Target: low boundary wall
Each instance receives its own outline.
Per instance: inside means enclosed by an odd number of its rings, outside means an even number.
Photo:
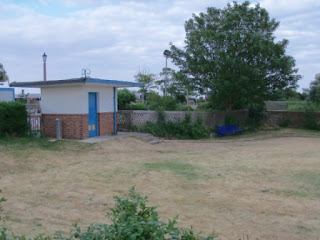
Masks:
[[[191,121],[195,121],[199,116],[202,120],[204,125],[210,128],[215,128],[216,125],[223,125],[225,120],[226,112],[224,111],[205,112],[189,111],[165,111],[166,121],[171,121],[175,122],[184,120],[186,115],[190,115]],[[149,111],[127,110],[119,110],[117,113],[117,126],[118,130],[128,130],[131,125],[139,126],[144,125],[147,121],[153,122],[157,122],[158,118],[158,111]],[[239,122],[244,122],[248,117],[248,110],[237,110],[229,112],[228,111],[228,115],[234,116]]]
[[[267,111],[267,114],[266,119],[268,124],[270,124],[279,125],[281,122],[288,121],[288,127],[292,127],[295,128],[300,127],[304,127],[305,123],[305,112],[301,112],[295,111],[297,112],[281,111]],[[316,115],[316,119],[319,123],[320,121],[320,112],[316,112],[315,115]]]

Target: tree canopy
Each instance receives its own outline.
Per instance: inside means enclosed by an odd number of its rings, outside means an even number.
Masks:
[[[274,19],[270,19],[268,12],[258,4],[252,8],[247,0],[242,4],[235,3],[229,4],[223,9],[209,7],[206,13],[194,14],[185,24],[186,37],[184,48],[179,48],[172,43],[170,57],[183,73],[187,74],[192,86],[196,86],[201,94],[207,90],[211,92],[213,100],[217,108],[228,109],[233,109],[246,107],[250,104],[263,103],[274,91],[297,87],[297,81],[302,77],[297,74],[298,69],[295,68],[295,60],[290,56],[286,55],[286,48],[289,40],[284,39],[275,43],[274,33],[280,24]]]
[[[8,76],[2,64],[0,62],[0,82],[3,82],[8,80]]]

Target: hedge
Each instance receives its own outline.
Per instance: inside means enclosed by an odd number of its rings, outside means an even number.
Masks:
[[[17,102],[0,102],[0,136],[6,136],[4,135],[15,136],[22,136],[28,133],[29,127],[29,125],[27,119],[28,115],[27,114],[26,107],[24,104]]]

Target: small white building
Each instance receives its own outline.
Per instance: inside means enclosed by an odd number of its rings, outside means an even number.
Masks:
[[[14,82],[9,85],[12,87],[35,88],[41,88],[41,94],[42,130],[42,135],[53,138],[56,138],[56,119],[60,119],[62,127],[62,138],[71,139],[84,139],[90,137],[117,133],[116,125],[117,99],[117,88],[128,87],[141,87],[142,84],[131,82],[90,78],[75,78],[75,79],[29,82]]]
[[[2,101],[6,101],[6,102],[10,101],[14,101],[15,99],[15,93],[14,88],[10,88],[6,82],[0,82],[0,102]]]

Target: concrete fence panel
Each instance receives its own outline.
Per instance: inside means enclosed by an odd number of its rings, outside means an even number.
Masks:
[[[223,111],[206,112],[186,111],[165,111],[166,121],[171,121],[176,122],[184,120],[187,115],[190,115],[192,121],[194,122],[198,117],[202,119],[204,125],[210,128],[214,128],[218,125],[223,125],[224,123],[225,117],[227,113]],[[132,125],[139,126],[143,125],[148,122],[157,122],[158,118],[158,111],[149,111],[127,110],[121,110],[117,112],[117,122],[118,130],[127,130]],[[244,122],[248,117],[248,110],[235,110],[237,111],[232,111],[227,114],[236,118],[240,122]]]
[[[304,127],[305,123],[305,112],[301,112],[295,111],[297,112],[281,111],[267,111],[267,114],[266,119],[268,124],[272,124],[277,125],[281,124],[281,122],[288,121],[288,127],[292,127],[295,128],[300,127]],[[320,121],[320,112],[316,112],[315,115],[316,115],[316,119],[319,123]]]

